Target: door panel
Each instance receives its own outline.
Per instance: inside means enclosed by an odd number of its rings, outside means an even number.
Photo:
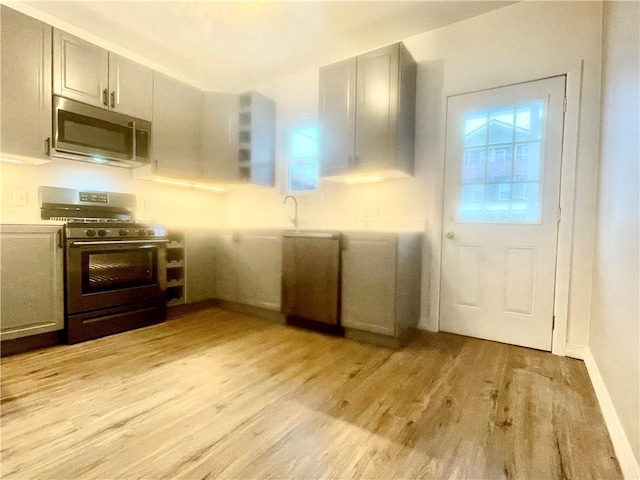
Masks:
[[[546,350],[551,350],[563,123],[564,76],[448,98],[448,104],[441,293],[440,330]]]
[[[321,68],[319,76],[320,100],[319,110],[320,126],[320,163],[323,177],[340,175],[348,172],[352,165],[354,153],[356,114],[356,59],[354,58]]]
[[[53,89],[55,94],[99,107],[107,107],[108,79],[108,51],[102,48],[54,28],[54,80]]]
[[[110,52],[109,57],[109,70],[110,108],[119,112],[148,121],[152,121],[153,87],[153,70],[145,66]]]

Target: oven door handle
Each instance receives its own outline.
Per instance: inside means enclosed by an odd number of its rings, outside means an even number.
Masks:
[[[103,245],[123,245],[156,244],[165,244],[170,242],[166,239],[159,239],[157,240],[124,240],[108,241],[110,240],[102,241],[75,241],[70,243],[71,246],[76,247],[86,246]]]

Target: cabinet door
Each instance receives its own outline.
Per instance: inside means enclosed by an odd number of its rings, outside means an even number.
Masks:
[[[102,48],[60,30],[54,28],[53,37],[53,93],[88,104],[100,107],[108,107],[108,51]]]
[[[396,304],[395,300],[396,290],[396,235],[374,234],[345,234],[345,243],[342,255],[342,326],[390,336],[396,335]]]
[[[222,233],[217,235],[216,243],[215,288],[215,297],[219,299],[234,302],[238,302],[238,270],[236,256],[236,245],[238,238],[234,233]]]
[[[280,234],[244,234],[240,235],[237,247],[239,302],[260,307],[279,311],[281,306],[282,274],[282,238]]]
[[[276,107],[274,101],[266,97],[255,92],[251,92],[251,110],[250,131],[251,137],[250,142],[251,146],[250,151],[250,165],[251,170],[250,175],[251,183],[270,187],[274,186],[275,180],[275,135]]]
[[[47,141],[51,136],[52,129],[51,74],[51,27],[43,23],[1,5],[0,54],[1,89],[0,93],[1,115],[1,142],[2,155],[8,158],[23,158],[48,160]]]
[[[188,303],[206,300],[215,298],[215,267],[216,259],[215,236],[209,232],[188,232],[186,236],[186,302]]]
[[[354,162],[354,145],[356,122],[356,59],[353,58],[321,68],[319,76],[319,114],[320,126],[319,137],[321,177],[340,175],[348,172]]]
[[[64,329],[63,279],[63,250],[59,244],[59,227],[1,226],[0,231],[0,246],[2,253],[0,260],[0,339],[4,340]]]
[[[109,57],[109,104],[110,108],[119,112],[148,121],[152,121],[153,91],[153,70],[145,66],[110,52]]]
[[[212,92],[204,92],[203,97],[203,146],[202,156],[204,177],[209,180],[221,182],[235,182],[239,181],[238,156],[238,95]]]
[[[355,152],[356,168],[360,171],[374,170],[395,165],[397,134],[398,110],[399,45],[394,44],[357,57],[357,117],[355,135],[356,141]]]
[[[154,71],[152,143],[154,161],[157,173],[179,178],[200,179],[202,175],[201,160],[202,136],[202,92],[196,88]]]

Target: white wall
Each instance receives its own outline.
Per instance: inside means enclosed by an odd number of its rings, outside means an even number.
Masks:
[[[591,327],[589,347],[635,456],[636,464],[640,462],[640,265],[639,243],[640,233],[639,182],[640,86],[640,40],[639,33],[640,11],[639,2],[605,2],[603,20],[602,120],[601,129],[597,235],[594,258]]]
[[[138,205],[137,218],[141,220],[157,221],[175,226],[188,225],[219,224],[222,217],[222,199],[215,193],[168,186],[132,178],[130,170],[116,167],[102,166],[67,160],[55,159],[50,163],[38,166],[0,164],[0,181],[1,189],[0,218],[3,223],[39,221],[38,186],[43,185],[81,189],[132,193],[136,194]],[[27,191],[27,207],[14,205],[13,197],[15,189]]]
[[[415,173],[413,178],[368,185],[344,186],[323,182],[322,194],[301,200],[299,213],[301,226],[347,228],[352,227],[425,229],[432,256],[424,261],[434,267],[424,269],[424,285],[429,286],[430,273],[439,270],[442,196],[444,164],[444,129],[446,96],[583,70],[579,105],[570,106],[579,110],[579,132],[573,248],[571,272],[568,343],[586,346],[588,341],[597,162],[597,145],[599,117],[601,26],[601,4],[597,2],[572,2],[523,2],[404,40],[418,64]],[[317,118],[318,69],[312,69],[271,84],[257,86],[256,90],[276,99],[278,111],[278,178],[284,183],[284,165],[286,161],[286,126],[299,118]],[[254,225],[273,222],[286,227],[289,211],[282,205],[283,189],[256,193],[234,193],[226,196],[224,205],[227,221]],[[421,327],[437,330],[437,288],[423,292]]]

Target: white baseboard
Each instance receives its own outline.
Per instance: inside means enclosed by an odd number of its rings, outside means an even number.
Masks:
[[[582,353],[584,362],[588,372],[607,426],[615,452],[625,479],[640,479],[640,467],[627,436],[623,428],[603,379],[600,373],[596,362],[591,351],[588,347],[578,346],[572,346],[571,350],[576,356],[569,353],[570,348],[567,344],[567,356],[578,358],[577,354]]]
[[[588,347],[581,345],[567,343],[565,349],[565,356],[581,360],[585,360],[586,355],[588,350]]]

